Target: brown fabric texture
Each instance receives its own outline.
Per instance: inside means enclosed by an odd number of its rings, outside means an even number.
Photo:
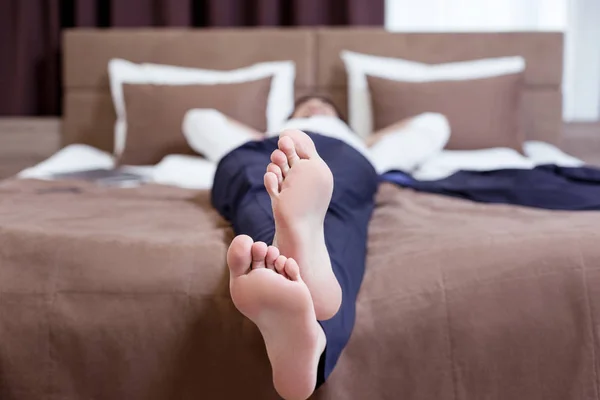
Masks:
[[[528,87],[545,87],[560,86],[563,75],[563,34],[558,32],[391,32],[383,29],[354,27],[346,29],[328,28],[318,31],[318,44],[316,61],[318,65],[317,81],[320,86],[344,87],[346,83],[344,63],[339,56],[341,51],[346,50],[383,57],[400,58],[430,64],[436,64],[488,58],[519,56],[524,58],[526,66],[524,81]]]
[[[196,68],[220,70],[230,70],[245,67],[261,62],[289,60],[295,63],[295,87],[314,87],[314,64],[312,54],[314,47],[314,31],[307,29],[281,29],[275,28],[253,29],[244,28],[220,29],[189,29],[112,29],[108,30],[88,29],[68,30],[64,37],[64,82],[65,90],[64,107],[63,144],[84,143],[109,152],[114,151],[114,130],[115,114],[110,95],[107,64],[111,58],[121,58],[140,63],[147,62]]]
[[[509,147],[521,152],[524,139],[522,124],[522,84],[523,74],[519,73],[488,78],[468,80],[421,82],[402,82],[367,75],[372,107],[374,130],[381,129],[401,120],[425,112],[436,112],[447,116],[451,129],[451,136],[446,148],[452,150],[471,150],[498,147]]]
[[[61,34],[65,28],[97,27],[102,29],[120,27],[233,27],[268,26],[384,25],[384,0],[255,0],[251,2],[239,0],[141,0],[121,1],[87,0],[56,1],[34,0],[25,2],[21,0],[1,0],[0,6],[0,85],[3,89],[0,93],[0,115],[40,115],[61,113],[60,54],[62,50]]]
[[[560,146],[562,131],[562,98],[561,91],[563,35],[555,32],[499,33],[394,33],[375,28],[339,28],[309,29],[264,28],[258,29],[237,28],[233,29],[88,29],[67,30],[64,35],[64,112],[62,144],[85,143],[109,152],[114,150],[114,113],[108,85],[107,62],[112,58],[124,58],[134,62],[149,62],[190,67],[226,70],[238,68],[262,61],[291,60],[296,64],[296,78],[295,87],[298,95],[316,92],[333,96],[337,105],[345,109],[347,101],[346,73],[338,52],[343,49],[372,54],[416,60],[429,63],[439,63],[489,57],[521,55],[526,61],[523,94],[526,134],[528,139],[546,141]]]
[[[290,60],[294,62],[296,69],[296,84],[300,86],[314,86],[314,61],[311,53],[314,49],[314,29],[302,28],[285,29],[281,28],[261,28],[166,29],[139,28],[141,29],[76,29],[66,31],[64,37],[65,50],[64,57],[64,86],[67,91],[82,89],[98,91],[110,88],[107,65],[112,58],[122,58],[135,63],[153,63],[205,69],[226,70],[238,69],[262,62]]]
[[[186,111],[195,108],[215,108],[230,117],[262,132],[266,131],[266,110],[272,77],[234,84],[200,85],[173,85],[129,84],[123,85],[127,123],[127,131],[125,148],[119,159],[119,164],[134,165],[152,165],[157,163],[165,156],[171,154],[194,154],[182,132],[182,124]]]
[[[225,254],[233,232],[210,206],[209,193],[153,185],[125,190],[103,188],[77,182],[8,181],[0,184],[0,388],[0,398],[26,400],[147,399],[275,399],[266,352],[257,329],[237,312],[229,297]],[[562,400],[597,399],[596,374],[600,338],[593,334],[600,305],[600,251],[598,247],[600,212],[555,212],[500,205],[488,205],[415,192],[384,184],[380,189],[370,228],[366,274],[358,297],[356,326],[350,341],[329,381],[315,394],[314,399],[393,399],[420,400],[480,400],[485,398],[525,400]]]

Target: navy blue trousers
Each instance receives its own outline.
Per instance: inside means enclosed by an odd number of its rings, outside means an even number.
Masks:
[[[319,321],[327,338],[327,345],[319,363],[317,387],[324,382],[332,371],[349,339],[355,322],[356,299],[364,275],[368,226],[374,206],[374,198],[378,184],[378,175],[372,166],[358,151],[339,140],[315,134],[308,134],[314,142],[319,153],[331,170],[334,178],[334,188],[331,202],[324,222],[325,238],[333,270],[342,288],[342,304],[336,315],[327,321]],[[278,137],[262,141],[250,142],[234,150],[222,159],[217,168],[212,193],[212,203],[222,216],[232,223],[235,234],[247,234],[256,241],[261,241],[271,244],[274,238],[275,228],[270,199],[262,181],[272,152],[277,148]]]

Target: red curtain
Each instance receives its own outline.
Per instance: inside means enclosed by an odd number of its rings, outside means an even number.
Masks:
[[[60,115],[60,63],[61,29],[68,27],[133,27],[166,26],[222,27],[249,26],[284,26],[369,25],[382,26],[384,19],[384,0],[62,0],[1,0],[0,8],[0,115]]]

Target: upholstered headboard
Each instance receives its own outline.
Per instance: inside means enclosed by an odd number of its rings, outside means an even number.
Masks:
[[[489,57],[520,55],[526,59],[525,89],[523,95],[527,137],[559,144],[562,130],[562,96],[561,91],[563,48],[563,34],[544,32],[494,33],[392,33],[379,29],[333,28],[313,29],[291,29],[261,28],[257,29],[85,29],[67,30],[64,35],[64,58],[63,69],[64,99],[63,144],[86,143],[106,151],[113,151],[113,133],[115,116],[108,85],[107,64],[111,58],[122,58],[135,62],[148,62],[214,69],[234,69],[262,61],[291,60],[296,63],[296,95],[317,92],[331,96],[344,112],[347,108],[346,76],[339,52],[344,49],[370,54],[403,58],[430,63],[437,63]]]

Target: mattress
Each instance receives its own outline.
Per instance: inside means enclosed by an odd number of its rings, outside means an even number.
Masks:
[[[257,328],[237,312],[229,297],[225,253],[234,232],[210,205],[208,192],[155,185],[119,189],[72,181],[8,180],[0,184],[0,397],[10,399],[276,399],[264,346]],[[317,399],[577,399],[596,396],[596,316],[600,306],[600,255],[599,240],[600,212],[553,212],[502,205],[487,205],[401,189],[388,183],[381,185],[370,229],[366,274],[357,305],[357,323],[351,339],[329,381],[313,397]]]

